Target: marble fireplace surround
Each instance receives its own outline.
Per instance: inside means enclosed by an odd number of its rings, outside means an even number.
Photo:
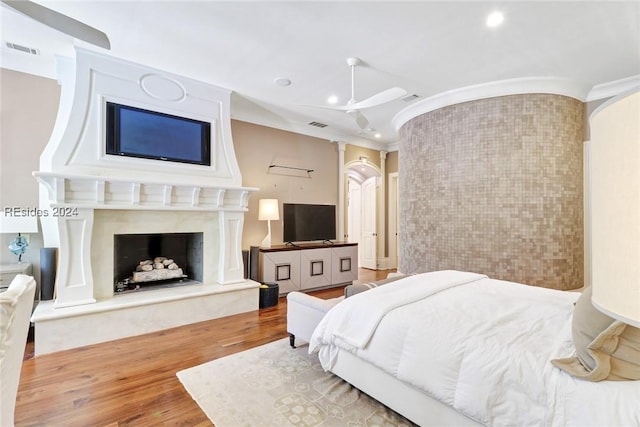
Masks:
[[[58,65],[61,99],[58,115],[51,138],[40,159],[40,170],[33,173],[40,185],[40,218],[45,246],[58,248],[55,300],[39,302],[32,318],[35,328],[35,351],[38,355],[146,333],[257,309],[259,284],[243,278],[242,231],[249,195],[258,189],[244,187],[233,149],[230,125],[230,91],[208,84],[79,48],[74,59],[61,58]],[[105,155],[105,102],[115,102],[211,123],[211,166],[202,166]],[[114,235],[129,233],[203,233],[203,281],[197,284],[117,295],[113,293],[114,255]]]

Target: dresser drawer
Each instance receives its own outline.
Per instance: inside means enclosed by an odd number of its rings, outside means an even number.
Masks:
[[[32,275],[32,264],[28,263],[21,264],[0,264],[0,291],[6,290],[13,280],[17,274],[21,274]]]

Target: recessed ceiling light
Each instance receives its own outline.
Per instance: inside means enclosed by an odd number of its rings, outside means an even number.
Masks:
[[[332,95],[327,99],[327,103],[332,104],[337,104],[338,100],[338,97],[336,95]]]
[[[279,86],[288,86],[292,83],[290,79],[281,77],[279,78],[274,79],[275,84]]]
[[[486,22],[487,27],[496,27],[502,24],[504,17],[503,13],[498,11],[495,11],[488,15]]]

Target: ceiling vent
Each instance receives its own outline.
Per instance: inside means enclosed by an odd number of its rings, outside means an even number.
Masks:
[[[410,94],[412,95],[408,95],[400,99],[403,101],[406,102],[411,102],[415,100],[416,99],[420,98],[420,95],[414,94]]]
[[[39,55],[39,53],[38,49],[28,47],[20,45],[14,43],[6,42],[6,46],[11,49],[17,50],[26,53],[34,55]]]
[[[314,121],[310,122],[309,121],[308,125],[320,128],[324,128],[328,126],[329,125],[320,122]]]

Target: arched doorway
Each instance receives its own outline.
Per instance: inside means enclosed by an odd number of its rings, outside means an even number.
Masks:
[[[379,168],[364,159],[350,162],[345,165],[345,172],[347,184],[347,212],[346,216],[347,230],[347,241],[359,244],[359,265],[364,268],[377,269],[377,238],[378,234],[377,225],[377,206],[378,202],[377,191],[378,185],[381,175]]]

